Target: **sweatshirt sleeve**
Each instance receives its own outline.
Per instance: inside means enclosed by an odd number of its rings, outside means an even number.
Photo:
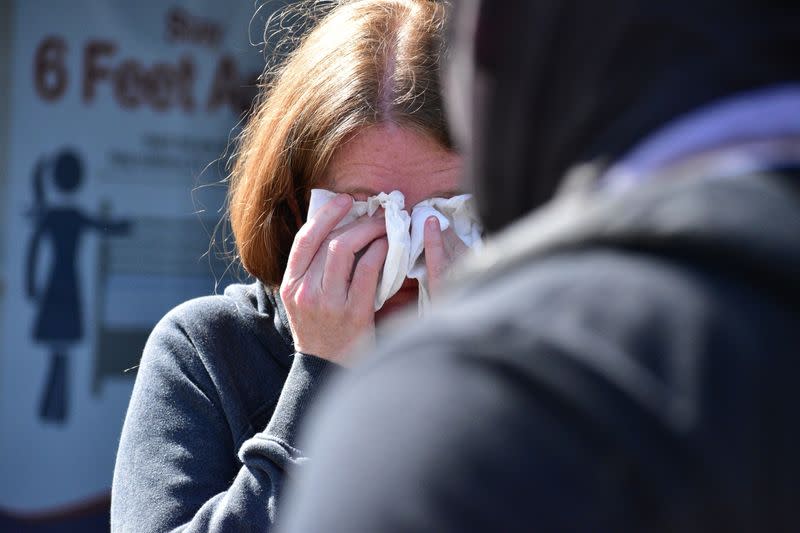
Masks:
[[[238,450],[213,378],[204,366],[190,337],[177,321],[166,319],[156,327],[145,349],[123,429],[115,469],[112,491],[111,530],[115,532],[164,531],[208,532],[225,531],[268,531],[274,522],[283,479],[287,470],[303,463],[306,459],[295,443],[297,423],[322,382],[337,366],[310,355],[296,354],[267,429],[246,440]]]

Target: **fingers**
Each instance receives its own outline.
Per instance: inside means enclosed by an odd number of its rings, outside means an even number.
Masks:
[[[450,257],[451,262],[456,260],[467,252],[468,252],[469,248],[456,233],[452,226],[451,226],[442,233],[442,237],[446,254]]]
[[[356,255],[363,250],[373,241],[386,234],[385,219],[377,217],[366,217],[355,223],[346,231],[334,237],[328,242],[327,253],[321,287],[323,291],[334,297],[345,299],[347,295]],[[363,261],[363,256],[359,261]]]
[[[365,215],[347,224],[337,228],[331,231],[328,236],[328,240],[331,240],[369,221],[385,226],[385,217],[383,211],[380,210],[370,216]]]
[[[430,217],[425,221],[424,238],[425,261],[428,274],[428,284],[431,294],[438,292],[454,262],[468,250],[467,246],[457,235],[451,226],[442,233],[437,217]]]
[[[358,262],[354,271],[348,294],[348,303],[359,309],[364,309],[368,305],[372,311],[377,289],[378,279],[382,270],[388,251],[388,240],[385,236],[372,242]]]
[[[287,264],[285,277],[293,280],[302,277],[315,257],[322,243],[348,212],[352,204],[352,197],[345,194],[340,194],[332,200],[323,205],[318,212],[301,227],[295,237]]]
[[[425,220],[424,237],[424,241],[425,260],[428,270],[429,284],[438,284],[439,279],[449,266],[450,261],[446,250],[443,236],[438,219],[432,216]]]

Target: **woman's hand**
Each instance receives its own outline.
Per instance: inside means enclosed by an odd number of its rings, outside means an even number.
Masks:
[[[280,290],[280,294],[286,309],[297,351],[315,355],[340,364],[347,364],[353,342],[363,335],[374,333],[374,303],[378,280],[388,250],[384,218],[379,216],[363,217],[339,229],[333,230],[353,205],[350,195],[341,194],[326,204],[305,223],[295,237]]]
[[[436,297],[440,291],[454,262],[468,251],[468,248],[451,227],[442,232],[438,219],[432,216],[426,219],[424,231],[424,241],[425,259],[428,277],[428,288],[432,299]]]

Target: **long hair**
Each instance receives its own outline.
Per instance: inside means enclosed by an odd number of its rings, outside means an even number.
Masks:
[[[440,95],[439,64],[444,48],[442,35],[446,17],[446,2],[427,0],[344,0],[335,2],[305,4],[305,21],[324,10],[319,22],[307,33],[278,69],[262,76],[259,100],[241,135],[232,170],[228,206],[232,229],[241,262],[247,271],[269,285],[280,284],[294,237],[305,217],[310,190],[317,186],[336,149],[360,130],[371,125],[388,122],[411,128],[434,139],[447,149],[452,149]]]

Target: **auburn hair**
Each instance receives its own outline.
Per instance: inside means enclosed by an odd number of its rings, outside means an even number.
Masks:
[[[307,3],[302,14],[305,23],[317,16],[318,20],[276,69],[264,72],[253,112],[239,137],[231,174],[228,205],[231,226],[240,260],[246,270],[267,285],[280,285],[294,237],[304,222],[311,188],[317,187],[336,149],[354,134],[368,126],[389,122],[412,128],[435,139],[445,148],[453,150],[441,101],[439,67],[444,49],[443,36],[448,2],[433,0],[341,0]]]

